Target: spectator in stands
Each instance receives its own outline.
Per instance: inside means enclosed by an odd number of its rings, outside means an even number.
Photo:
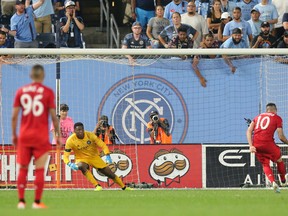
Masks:
[[[257,8],[259,10],[260,14],[260,20],[268,22],[270,25],[270,31],[272,31],[274,27],[274,23],[275,25],[278,21],[278,13],[276,8],[274,4],[269,4],[268,0],[261,0],[261,3],[257,4],[254,8]]]
[[[259,35],[253,38],[252,44],[252,48],[273,48],[277,47],[277,39],[271,34],[270,33],[270,25],[269,23],[265,21],[266,22],[262,22],[261,27],[261,31]]]
[[[163,48],[163,46],[159,41],[158,37],[161,31],[163,31],[165,27],[170,25],[170,21],[167,19],[163,17],[164,13],[164,9],[163,6],[159,5],[157,6],[156,7],[156,16],[150,19],[147,26],[146,34],[149,39],[150,39],[152,47],[155,48]]]
[[[278,21],[274,26],[274,32],[271,33],[278,39],[283,36],[285,30],[284,30],[282,22],[282,19],[285,12],[288,12],[288,1],[278,0],[272,0],[272,4],[274,4],[278,13]]]
[[[187,13],[181,15],[182,24],[183,23],[191,26],[198,31],[198,37],[195,39],[194,44],[194,48],[198,48],[200,45],[201,40],[202,42],[203,35],[208,34],[208,29],[207,24],[204,18],[196,12],[196,6],[195,2],[191,1],[190,1],[187,6]]]
[[[288,12],[286,13],[284,13],[282,21],[283,27],[285,30],[288,30]]]
[[[253,8],[251,11],[251,19],[247,21],[250,25],[252,33],[252,37],[254,38],[256,36],[260,34],[261,30],[261,25],[263,21],[259,19],[260,15],[260,13],[258,9],[257,8]]]
[[[126,4],[125,9],[123,20],[123,24],[126,26],[131,26],[133,22],[132,16],[131,1],[132,0],[122,0],[123,3]]]
[[[238,3],[238,7],[242,8],[241,9],[242,15],[242,19],[246,21],[250,20],[251,16],[251,11],[257,3],[253,0],[242,0]]]
[[[132,25],[132,33],[127,34],[124,38],[123,41],[122,45],[122,49],[136,49],[151,48],[151,44],[149,39],[148,38],[145,34],[142,34],[142,27],[140,22],[134,22]],[[130,55],[126,55],[129,61],[129,64],[134,65],[136,64],[134,57]]]
[[[58,116],[60,129],[61,137],[60,139],[61,143],[59,143],[65,145],[66,143],[66,141],[69,137],[74,131],[74,123],[72,118],[68,116],[69,106],[66,104],[60,104],[60,115]],[[50,130],[53,136],[52,145],[56,145],[56,139],[57,141],[56,135],[57,137],[53,123],[51,123]]]
[[[61,25],[60,32],[60,46],[62,47],[77,48],[83,48],[82,40],[81,31],[83,31],[84,27],[83,19],[81,17],[77,16],[76,17],[76,13],[75,2],[68,0],[65,4],[65,9],[66,13],[65,14],[66,16],[61,18],[60,21],[60,27]]]
[[[207,86],[206,84],[207,80],[204,78],[199,69],[198,66],[200,58],[205,58],[212,59],[216,58],[216,55],[201,55],[199,56],[195,55],[193,59],[192,67],[194,71],[200,82],[201,86],[205,87]],[[199,48],[205,49],[218,48],[218,44],[214,39],[214,38],[213,34],[209,33],[205,35],[204,34],[203,43],[202,41]]]
[[[132,15],[132,19],[133,19],[140,23],[142,27],[144,32],[146,32],[147,25],[149,20],[153,17],[155,16],[155,1],[153,0],[131,0]],[[160,1],[159,0],[155,0],[159,3],[160,5]]]
[[[4,31],[0,30],[0,48],[7,48],[6,41],[6,33]]]
[[[288,30],[286,30],[283,35],[283,38],[279,43],[277,47],[278,48],[288,48]]]
[[[170,132],[170,126],[168,120],[164,118],[160,118],[159,115],[160,114],[156,111],[152,111],[149,116],[150,118],[150,120],[147,125],[147,130],[150,136],[150,144],[172,144],[172,136]]]
[[[0,30],[0,48],[7,48],[7,45],[6,40],[7,36],[5,32]],[[0,64],[3,63],[11,63],[6,60],[10,58],[13,56],[9,55],[0,55]]]
[[[251,42],[253,38],[252,36],[252,32],[250,24],[247,21],[241,20],[241,8],[237,7],[235,7],[233,11],[233,20],[226,24],[224,28],[223,37],[224,41],[225,40],[230,37],[231,37],[232,33],[232,31],[236,28],[240,28],[243,35],[243,39],[247,41],[247,45],[249,44],[248,41],[249,40],[251,44]]]
[[[221,46],[220,48],[248,48],[248,44],[247,43],[242,37],[242,32],[240,28],[234,28],[232,32],[232,36],[225,41]],[[229,66],[232,73],[235,73],[236,69],[236,68],[232,63],[230,57],[226,56],[227,55],[222,55],[223,58],[227,65]]]
[[[29,6],[25,8],[25,1],[23,0],[16,0],[16,13],[12,16],[11,21],[11,30],[6,29],[8,28],[3,27],[0,29],[10,35],[14,36],[15,40],[14,47],[17,48],[38,48],[38,43],[36,40],[36,33],[33,14],[33,11],[39,8],[44,2],[44,0],[40,0],[32,5]]]
[[[1,0],[1,11],[2,15],[10,16],[11,17],[15,12],[15,6],[16,0]]]
[[[218,35],[217,35],[219,27],[221,23],[221,13],[222,15],[221,8],[221,1],[219,0],[214,0],[213,5],[210,12],[208,12],[207,19],[207,24],[209,29],[214,35],[215,39],[217,39]]]
[[[218,30],[218,40],[221,44],[226,40],[229,38],[225,38],[224,40],[223,35],[223,33],[225,25],[232,20],[232,19],[229,13],[227,12],[223,12],[221,16],[221,23]]]
[[[180,15],[186,13],[187,11],[187,1],[183,0],[173,0],[167,5],[166,5],[164,13],[164,17],[170,20],[170,24],[174,23],[173,22],[173,18],[172,17],[175,12],[178,12]]]
[[[51,19],[51,15],[54,14],[54,10],[53,8],[52,1],[50,0],[45,0],[42,6],[35,10],[34,13],[35,16],[34,21],[37,34],[38,33],[50,33],[51,31],[52,23]],[[31,0],[26,0],[25,5],[27,8],[30,4]],[[32,2],[33,4],[38,2],[40,0],[32,0]]]
[[[165,48],[168,48],[168,44],[171,39],[175,36],[177,36],[177,30],[179,27],[183,27],[187,29],[187,35],[193,39],[194,41],[197,39],[198,35],[198,33],[192,26],[181,23],[181,16],[178,12],[174,12],[172,16],[172,18],[173,24],[166,27],[159,35],[159,40]]]
[[[65,16],[65,2],[69,1],[67,0],[56,0],[55,7],[55,13],[57,16],[59,20],[60,18]],[[79,0],[74,0],[75,3],[76,17],[80,11],[80,5]]]
[[[188,48],[192,49],[193,47],[193,41],[187,34],[187,29],[184,27],[179,27],[178,30],[178,34],[177,36],[172,38],[172,39],[168,44],[168,48],[182,49],[186,49]],[[185,60],[189,57],[186,55],[182,55],[181,58],[183,60]]]
[[[221,0],[221,11],[224,12],[229,12],[229,14],[232,14],[234,8],[237,6],[235,2],[226,0]]]
[[[112,125],[109,125],[108,120],[108,116],[104,115],[102,115],[99,119],[98,124],[97,122],[95,129],[94,127],[93,133],[94,133],[104,142],[108,145],[112,144],[116,144],[116,138],[119,142],[119,139],[115,131],[115,130]]]

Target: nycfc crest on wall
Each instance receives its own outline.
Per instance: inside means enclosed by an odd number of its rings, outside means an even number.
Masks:
[[[186,104],[180,92],[168,81],[158,76],[143,74],[132,76],[125,78],[114,84],[110,88],[102,99],[98,111],[98,116],[105,114],[106,115],[110,116],[111,122],[115,129],[119,137],[119,142],[123,144],[135,143],[142,144],[149,143],[149,135],[146,129],[146,126],[149,121],[149,113],[155,110],[159,112],[159,117],[168,119],[170,126],[170,131],[173,137],[173,143],[182,143],[184,140],[187,132],[189,119]]]

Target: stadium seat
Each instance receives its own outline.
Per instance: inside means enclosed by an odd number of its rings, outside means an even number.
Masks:
[[[37,40],[39,44],[39,48],[56,48],[57,46],[57,40],[56,33],[38,33],[36,39]]]

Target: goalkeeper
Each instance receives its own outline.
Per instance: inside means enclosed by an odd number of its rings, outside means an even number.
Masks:
[[[120,178],[112,172],[108,165],[100,158],[98,148],[102,149],[106,156],[106,163],[112,163],[109,149],[105,143],[100,139],[92,132],[84,131],[84,125],[80,122],[74,123],[74,133],[70,136],[66,142],[63,160],[71,169],[75,171],[79,169],[88,180],[90,182],[95,186],[95,191],[101,191],[102,188],[95,178],[90,170],[90,165],[94,168],[99,170],[101,173],[110,178],[124,190],[131,190],[131,188],[125,186]],[[74,151],[75,157],[76,162],[74,163],[69,160],[69,156],[72,150]]]

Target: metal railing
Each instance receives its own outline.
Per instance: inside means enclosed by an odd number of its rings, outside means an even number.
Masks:
[[[110,16],[110,48],[114,48],[113,46],[113,42],[115,43],[116,47],[116,48],[120,48],[120,34],[119,29],[114,16],[112,13]]]
[[[109,27],[110,21],[110,17],[109,10],[110,12],[109,4],[108,0],[99,0],[100,2],[100,31],[104,32],[103,27],[104,17],[105,15],[106,25],[106,31],[107,45],[107,49],[109,46],[109,32],[110,28]]]

